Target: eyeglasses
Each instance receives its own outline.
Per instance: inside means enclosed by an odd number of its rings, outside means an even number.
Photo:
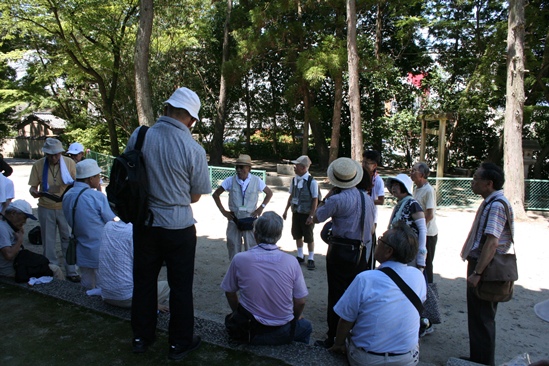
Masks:
[[[395,249],[385,240],[384,240],[382,236],[379,236],[377,240],[379,240],[377,241],[383,243],[387,246],[393,249]]]

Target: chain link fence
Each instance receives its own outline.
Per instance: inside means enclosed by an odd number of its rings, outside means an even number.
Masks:
[[[437,207],[476,208],[482,200],[480,196],[473,193],[471,187],[472,178],[428,178],[430,184],[434,187],[437,194]],[[549,211],[549,197],[546,192],[549,192],[549,180],[541,180],[527,179],[525,182],[525,209],[532,211]],[[224,179],[235,174],[235,168],[209,166],[209,173],[213,191],[218,188]],[[112,165],[115,157],[91,151],[85,156],[97,161],[99,166],[103,171],[104,176],[109,178]],[[386,193],[384,206],[394,207],[396,201],[391,194]],[[266,170],[251,170],[251,174],[256,175],[264,181],[266,181]],[[381,177],[386,182],[389,177]]]
[[[235,168],[229,168],[221,167],[209,166],[209,170],[210,178],[212,186],[212,191],[214,191],[220,186],[224,179],[231,176],[235,175]],[[250,170],[250,174],[257,176],[265,182],[266,180],[266,170]]]
[[[434,187],[437,195],[437,207],[476,208],[482,200],[480,196],[473,193],[471,186],[472,178],[428,178],[429,183]],[[545,192],[549,192],[549,181],[545,180],[537,180],[527,179],[525,182],[525,209],[532,211],[549,211],[549,198]],[[388,194],[385,197],[385,201],[384,205],[393,207],[396,203],[395,198]],[[389,177],[382,177],[386,183]]]

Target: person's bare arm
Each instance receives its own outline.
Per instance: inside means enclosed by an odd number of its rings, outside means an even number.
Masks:
[[[13,261],[19,252],[23,243],[24,231],[23,229],[19,230],[21,231],[15,232],[16,242],[15,244],[10,246],[4,247],[0,250],[0,252],[4,258],[8,261]]]
[[[41,197],[40,196],[38,189],[38,186],[31,186],[29,190],[30,193],[32,197],[37,198]]]
[[[225,292],[226,297],[229,305],[230,306],[232,311],[235,312],[237,309],[239,303],[238,296],[236,292]]]
[[[434,215],[433,212],[435,211],[432,209],[427,209],[424,211],[426,224],[427,224],[433,219]]]
[[[219,210],[222,214],[225,217],[229,220],[233,220],[234,216],[232,212],[228,211],[224,208],[222,203],[220,199],[220,195],[226,190],[221,186],[220,186],[213,192],[212,197],[214,200]]]
[[[306,225],[310,225],[314,223],[314,215],[315,215],[318,204],[318,196],[317,198],[313,198],[312,201],[311,209],[309,213],[309,216],[306,221]]]
[[[338,324],[336,332],[336,337],[333,346],[328,351],[340,353],[346,354],[346,347],[345,340],[353,326],[353,322],[349,322],[341,318],[340,317]]]
[[[288,209],[290,208],[292,199],[292,195],[290,194],[288,198],[286,207],[282,216],[285,221],[287,217],[287,215]]]
[[[195,203],[198,202],[202,195],[203,194],[192,194],[190,195],[191,197],[191,203]]]
[[[298,299],[294,298],[293,301],[293,308],[294,318],[296,319],[300,319],[305,306],[306,298],[302,298]]]
[[[472,274],[467,278],[467,282],[468,286],[472,287],[476,287],[480,281],[481,275],[492,259],[496,252],[496,248],[497,248],[499,244],[499,240],[494,236],[490,234],[486,234],[486,240],[482,248],[482,251],[477,263],[475,270],[478,274]]]
[[[273,195],[273,193],[271,189],[267,186],[266,185],[263,191],[265,193],[265,197],[262,203],[262,205],[264,205],[266,206],[269,202]],[[259,217],[262,213],[264,209],[264,207],[260,205],[252,214],[253,217]]]
[[[384,203],[384,198],[386,197],[382,196],[378,196],[378,198],[374,200],[374,204],[377,205],[383,205]]]

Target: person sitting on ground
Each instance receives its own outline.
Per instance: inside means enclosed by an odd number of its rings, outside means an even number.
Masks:
[[[23,245],[24,233],[23,227],[28,219],[38,220],[32,213],[32,209],[29,203],[23,200],[14,200],[6,209],[5,214],[1,215],[0,224],[0,276],[15,277],[15,270],[13,264]],[[55,278],[63,280],[64,276],[59,266],[50,263],[49,267]]]
[[[212,195],[213,198],[219,210],[228,219],[228,224],[226,233],[227,239],[227,246],[230,260],[232,260],[235,254],[247,250],[256,244],[250,225],[248,229],[239,228],[235,220],[255,218],[260,216],[273,194],[269,187],[257,176],[250,174],[252,162],[250,155],[241,154],[235,162],[236,170],[236,174],[225,179]],[[229,196],[228,200],[229,206],[229,211],[225,210],[220,199],[220,195],[225,191],[229,191]],[[258,207],[258,198],[260,192],[265,192],[265,197],[261,205]]]
[[[4,155],[0,154],[0,171],[5,177],[9,177],[13,172],[13,168],[5,161],[3,156]]]
[[[287,205],[282,216],[286,221],[288,209],[291,207],[292,211],[292,236],[296,240],[297,252],[297,259],[299,263],[304,263],[303,243],[307,243],[308,251],[307,267],[310,271],[315,269],[314,254],[314,240],[313,231],[315,226],[313,219],[318,203],[319,190],[317,181],[310,175],[308,171],[311,161],[306,154],[293,161],[295,176],[292,180],[289,191],[290,196],[288,198]]]
[[[419,361],[419,325],[420,315],[417,309],[394,281],[379,269],[388,268],[394,270],[419,298],[422,302],[426,300],[426,281],[420,270],[406,265],[416,257],[418,249],[417,237],[411,229],[403,223],[399,222],[379,238],[374,257],[381,265],[377,270],[365,271],[357,275],[333,309],[340,316],[335,342],[329,351],[345,353],[351,366],[388,364],[393,365],[416,365]]]
[[[110,221],[105,224],[101,239],[101,244],[99,254],[99,263],[97,273],[97,287],[101,289],[101,295],[104,302],[114,306],[131,309],[133,292],[133,260],[134,256],[133,243],[133,227],[131,223],[125,223],[122,221]],[[158,281],[158,310],[165,312],[169,311],[168,303],[170,291],[167,281]]]
[[[94,159],[86,159],[76,165],[76,181],[73,187],[65,194],[62,204],[63,211],[76,240],[77,261],[81,274],[81,284],[88,290],[96,287],[96,273],[99,262],[99,252],[101,241],[101,233],[105,224],[117,217],[112,211],[105,195],[91,188],[97,188],[100,183],[100,176],[101,170]]]
[[[282,235],[283,221],[279,215],[273,212],[266,212],[255,221],[253,230],[257,244],[248,251],[239,253],[235,255],[222,282],[221,287],[225,292],[232,314],[227,315],[226,324],[230,323],[232,318],[239,317],[245,317],[252,321],[252,329],[249,343],[256,345],[273,345],[286,344],[295,341],[308,344],[312,330],[311,322],[301,317],[308,292],[299,263],[289,254],[282,252],[276,244]]]

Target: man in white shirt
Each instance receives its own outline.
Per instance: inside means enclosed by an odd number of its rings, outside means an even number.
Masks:
[[[426,300],[426,284],[423,274],[418,269],[407,264],[416,257],[418,246],[417,238],[413,231],[404,224],[399,223],[387,231],[379,238],[375,253],[376,260],[381,263],[378,270],[364,271],[357,276],[334,307],[334,311],[340,316],[335,342],[330,350],[334,352],[346,353],[351,366],[360,365],[416,365],[419,361],[419,325],[420,315],[417,309],[393,280],[379,269],[390,268],[400,276],[422,302]]]

